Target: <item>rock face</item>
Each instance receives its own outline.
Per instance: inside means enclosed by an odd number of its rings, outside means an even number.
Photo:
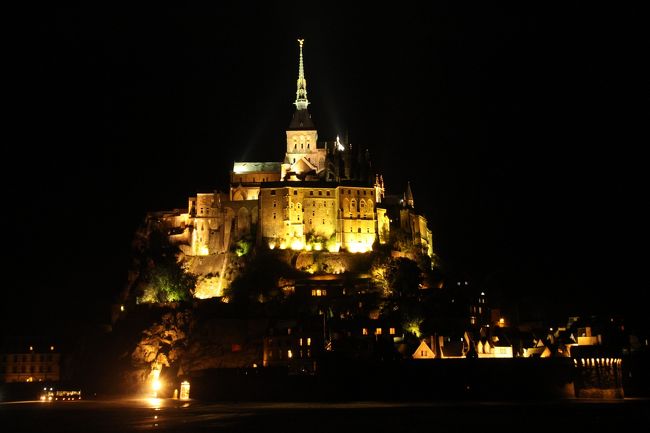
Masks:
[[[263,346],[263,339],[268,326],[268,319],[241,319],[207,318],[203,320],[198,320],[193,324],[190,337],[187,343],[187,347],[183,355],[181,365],[184,373],[211,368],[234,368],[251,367],[255,364],[261,365]]]
[[[213,368],[240,368],[261,365],[263,350],[263,340],[269,325],[268,319],[244,318],[216,318],[212,315],[220,313],[201,307],[165,313],[154,324],[145,329],[131,354],[130,370],[125,373],[125,386],[133,392],[147,388],[147,384],[159,374],[169,383],[177,382],[179,377],[195,371]],[[219,301],[212,304],[219,306]]]
[[[131,355],[132,364],[135,368],[135,374],[141,385],[147,380],[154,371],[160,372],[163,367],[177,367],[177,363],[184,352],[187,334],[191,319],[191,312],[188,310],[164,314],[160,323],[155,323],[145,330],[140,341]]]

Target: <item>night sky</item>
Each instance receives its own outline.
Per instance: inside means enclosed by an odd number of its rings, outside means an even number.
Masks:
[[[348,133],[352,145],[370,149],[375,170],[383,175],[389,192],[401,193],[410,180],[418,208],[428,215],[437,251],[448,271],[472,280],[479,287],[502,290],[520,299],[543,299],[561,309],[640,313],[648,302],[644,247],[647,161],[639,155],[648,142],[648,71],[643,62],[648,53],[648,38],[637,11],[565,2],[560,5],[483,4],[474,9],[439,4],[355,5],[331,2],[305,8],[306,2],[256,6],[248,1],[196,10],[154,3],[145,6],[94,3],[67,9],[15,9],[6,11],[8,33],[4,46],[4,116],[2,325],[4,334],[40,334],[108,320],[108,305],[125,284],[132,235],[147,211],[182,207],[196,191],[225,190],[233,160],[282,161],[285,146],[284,133],[293,112],[298,56],[297,37],[306,39],[304,51],[310,110],[322,140]]]

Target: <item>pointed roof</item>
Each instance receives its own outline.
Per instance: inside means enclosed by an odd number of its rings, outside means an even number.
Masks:
[[[425,340],[422,340],[420,344],[414,353],[413,352],[412,358],[417,359],[430,359],[435,358],[435,354],[428,345]]]
[[[289,125],[289,130],[315,130],[315,126],[312,121],[307,109],[309,102],[307,98],[307,85],[304,71],[303,54],[302,47],[303,49],[304,39],[298,39],[300,51],[299,62],[299,69],[297,85],[296,99],[294,103],[296,110]]]
[[[404,196],[404,205],[407,206],[414,208],[414,203],[413,194],[410,185],[410,180],[407,184],[407,188],[405,193]]]

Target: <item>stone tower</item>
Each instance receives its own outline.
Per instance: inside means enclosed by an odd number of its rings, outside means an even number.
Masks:
[[[325,168],[325,149],[317,149],[318,134],[315,126],[308,111],[307,85],[305,77],[303,58],[303,49],[304,39],[298,39],[300,52],[299,59],[299,68],[296,97],[294,104],[296,108],[286,133],[287,150],[282,170],[282,180],[307,180],[317,178]]]

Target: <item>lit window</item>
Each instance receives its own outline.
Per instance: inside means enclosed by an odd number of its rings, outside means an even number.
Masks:
[[[302,346],[303,344],[303,340],[301,337],[299,340],[299,345]]]
[[[368,331],[367,328],[362,328],[362,335],[368,335]]]
[[[307,339],[307,346],[310,346],[311,344],[311,339],[309,336]]]
[[[375,335],[381,335],[382,333],[382,328],[376,328]]]
[[[391,335],[395,335],[396,331],[394,327],[390,327],[392,328],[389,328],[389,334]]]
[[[288,350],[287,352],[287,356],[289,360],[290,359],[293,357],[292,350]]]

